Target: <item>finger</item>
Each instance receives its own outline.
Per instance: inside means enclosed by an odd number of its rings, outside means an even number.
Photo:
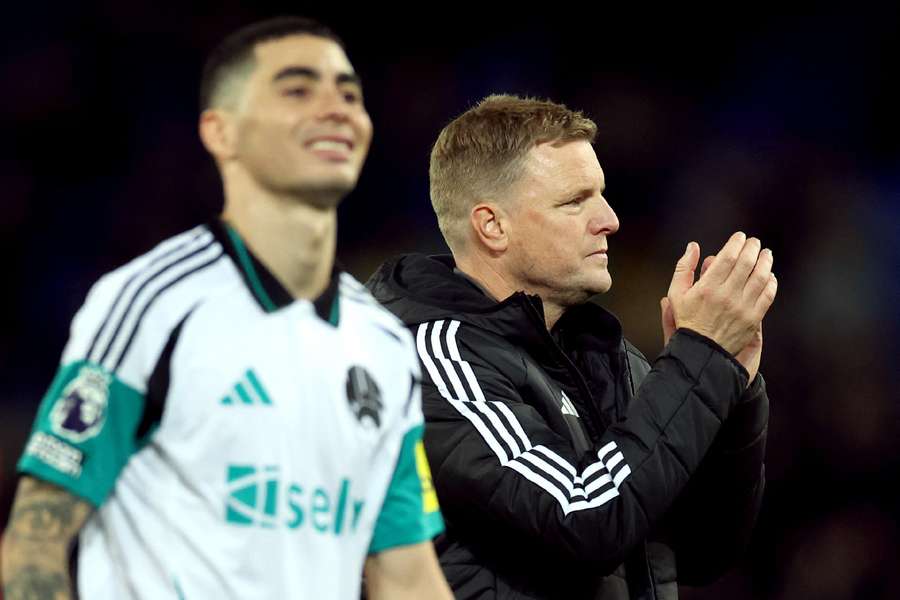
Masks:
[[[742,232],[738,231],[732,235],[719,252],[717,253],[716,258],[711,264],[707,273],[707,277],[710,283],[717,284],[724,282],[731,272],[746,241],[746,235]]]
[[[702,263],[700,275],[701,277],[705,274],[715,258],[714,256],[707,256]]]
[[[755,304],[756,300],[766,287],[770,279],[771,271],[773,263],[773,255],[770,249],[763,249],[760,253],[756,264],[746,283],[743,293],[744,298],[749,302]]]
[[[733,268],[726,281],[726,285],[733,290],[738,291],[743,290],[747,283],[749,277],[758,262],[761,246],[760,240],[754,237],[747,239],[735,263]]]
[[[771,306],[777,294],[778,284],[777,278],[774,274],[770,274],[769,280],[765,288],[756,301],[754,308],[755,317],[761,321]]]
[[[698,243],[692,241],[687,246],[685,252],[677,262],[668,291],[668,295],[675,295],[680,296],[692,286],[694,281],[694,274],[699,260],[700,250]]]

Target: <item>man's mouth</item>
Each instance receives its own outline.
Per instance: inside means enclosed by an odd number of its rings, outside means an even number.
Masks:
[[[351,139],[337,136],[328,136],[326,137],[318,137],[311,140],[305,145],[312,150],[317,150],[343,152],[353,150],[354,145]]]
[[[306,148],[324,160],[332,162],[345,162],[349,159],[354,148],[354,144],[351,138],[340,136],[319,136],[311,139],[305,144]]]

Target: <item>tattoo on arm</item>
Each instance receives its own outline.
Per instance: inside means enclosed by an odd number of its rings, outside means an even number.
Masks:
[[[11,514],[9,526],[10,534],[20,539],[38,542],[68,541],[74,513],[74,504],[79,501],[73,497],[66,498],[62,497],[35,496],[16,503]]]
[[[9,600],[66,599],[70,598],[68,566],[68,553],[71,544],[91,512],[91,505],[54,485],[26,477],[21,480],[3,542],[3,559],[2,572],[5,597]]]
[[[26,566],[13,575],[4,586],[4,597],[8,600],[54,600],[58,598],[70,598],[68,577],[64,574],[33,566]]]

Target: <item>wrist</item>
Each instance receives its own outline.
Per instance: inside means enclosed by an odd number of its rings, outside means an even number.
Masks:
[[[709,336],[687,327],[680,327],[675,331],[685,333],[702,341],[724,355],[738,368],[740,372],[749,383],[750,375],[746,367],[737,360],[734,355]]]

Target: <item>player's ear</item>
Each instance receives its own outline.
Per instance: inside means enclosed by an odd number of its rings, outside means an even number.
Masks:
[[[220,163],[234,157],[236,153],[236,135],[234,119],[228,111],[213,108],[202,111],[199,121],[199,134],[204,146],[211,155]]]
[[[505,211],[496,204],[483,202],[475,205],[470,212],[470,224],[478,241],[492,253],[501,253],[505,251],[509,244],[508,228],[509,224]]]

